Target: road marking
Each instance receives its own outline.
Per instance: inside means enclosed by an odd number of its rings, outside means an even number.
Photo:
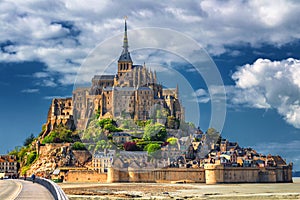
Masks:
[[[18,186],[18,190],[14,193],[12,194],[12,198],[10,199],[16,199],[19,195],[22,190],[23,186],[22,185],[19,181],[15,181],[14,179],[14,181]]]

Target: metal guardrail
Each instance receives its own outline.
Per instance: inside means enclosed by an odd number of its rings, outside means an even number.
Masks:
[[[48,179],[42,178],[37,177],[36,179],[35,177],[35,183],[42,185],[48,189],[54,198],[56,200],[69,200],[67,196],[61,188],[61,187],[57,185],[57,184],[52,181]],[[28,178],[26,179],[31,181],[31,178]]]

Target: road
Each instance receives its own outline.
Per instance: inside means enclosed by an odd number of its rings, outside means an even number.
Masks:
[[[0,180],[0,199],[3,200],[14,200],[12,199],[19,200],[54,200],[54,199],[50,192],[43,186],[36,183],[31,183],[33,182],[28,181],[13,179],[9,179],[5,180]]]

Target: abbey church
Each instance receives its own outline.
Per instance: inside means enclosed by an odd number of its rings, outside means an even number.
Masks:
[[[141,65],[134,65],[129,51],[127,32],[127,23],[125,19],[125,27],[123,43],[123,49],[118,60],[117,73],[114,75],[96,75],[93,77],[91,87],[77,88],[73,91],[72,104],[70,106],[70,99],[54,99],[48,113],[47,127],[48,131],[53,129],[56,125],[61,124],[69,126],[71,120],[75,119],[75,124],[77,129],[84,129],[90,119],[95,113],[99,113],[99,118],[124,118],[136,120],[143,120],[152,119],[157,109],[164,110],[167,116],[172,116],[179,120],[184,120],[184,111],[179,99],[179,92],[178,87],[170,89],[170,88],[165,89],[161,84],[158,84],[156,73],[148,69],[145,64]],[[66,108],[68,111],[66,114]]]

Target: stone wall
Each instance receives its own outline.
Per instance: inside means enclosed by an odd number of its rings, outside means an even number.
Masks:
[[[242,167],[244,168],[236,167],[226,167],[218,165],[208,164],[205,167],[205,178],[206,184],[227,183],[265,183],[288,182],[292,182],[291,168],[290,166],[276,167],[261,168],[253,167]]]
[[[124,169],[108,168],[108,177],[107,181],[110,182],[161,182],[184,181],[190,181],[200,183],[204,183],[205,181],[205,173],[204,169],[179,168],[157,169],[134,169],[132,168]]]
[[[291,166],[275,167],[264,168],[250,167],[226,167],[219,165],[207,164],[204,169],[180,168],[154,169],[140,169],[126,168],[124,169],[108,168],[108,172],[107,181],[111,183],[112,182],[166,182],[185,181],[189,181],[199,183],[213,184],[222,183],[265,183],[288,182],[292,182],[292,170]]]
[[[99,182],[106,183],[107,181],[107,174],[105,173],[99,173],[95,171],[91,170],[69,170],[64,179],[65,181],[70,182]]]

